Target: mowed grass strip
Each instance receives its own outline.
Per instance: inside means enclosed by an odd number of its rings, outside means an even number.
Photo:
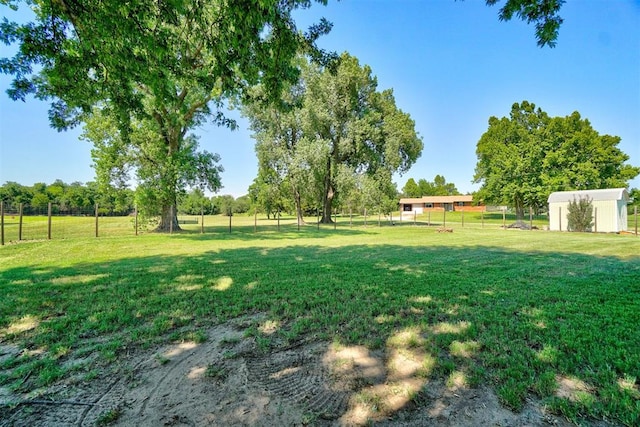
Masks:
[[[516,231],[468,228],[438,234],[434,228],[413,226],[337,228],[312,226],[254,233],[250,223],[230,233],[221,231],[200,235],[197,231],[174,234],[50,241],[0,247],[0,343],[6,354],[0,357],[0,386],[24,394],[76,376],[88,381],[96,376],[96,367],[115,362],[125,351],[179,339],[204,340],[206,327],[244,314],[265,313],[270,326],[268,334],[257,323],[248,330],[264,352],[302,340],[323,340],[341,345],[363,345],[372,350],[398,346],[397,337],[407,335],[406,347],[417,347],[432,360],[419,375],[446,380],[452,386],[492,385],[505,405],[518,411],[530,393],[540,397],[549,408],[575,421],[591,417],[633,425],[640,423],[640,327],[640,239],[632,236]]]

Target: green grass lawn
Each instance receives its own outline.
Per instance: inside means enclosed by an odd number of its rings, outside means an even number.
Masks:
[[[113,361],[125,351],[181,339],[204,339],[204,330],[211,325],[245,314],[265,313],[278,332],[266,336],[257,325],[251,331],[264,351],[310,338],[377,349],[386,348],[399,331],[410,331],[432,361],[420,375],[447,380],[454,378],[472,388],[484,383],[493,387],[504,404],[518,411],[529,394],[538,396],[552,410],[576,421],[592,418],[612,420],[631,426],[640,424],[640,239],[634,236],[501,230],[502,217],[482,227],[456,224],[453,233],[436,233],[436,227],[416,226],[407,223],[377,228],[377,216],[349,227],[349,218],[342,217],[336,230],[331,226],[304,226],[300,231],[290,219],[282,221],[279,233],[273,220],[263,220],[254,234],[253,217],[233,217],[237,225],[228,233],[228,218],[219,217],[219,223],[205,222],[205,234],[200,234],[200,224],[184,225],[189,231],[168,235],[153,234],[75,238],[8,245],[0,248],[0,345],[13,345],[23,349],[18,356],[0,359],[0,386],[24,394],[80,374],[91,380],[96,365]],[[67,359],[87,359],[85,364],[66,364]]]

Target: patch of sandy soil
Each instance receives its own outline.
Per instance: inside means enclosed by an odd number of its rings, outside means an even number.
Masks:
[[[484,387],[473,389],[449,386],[419,374],[425,360],[418,349],[401,348],[385,351],[371,351],[364,347],[340,347],[322,342],[306,342],[266,353],[260,351],[253,338],[245,338],[244,330],[256,320],[244,318],[211,328],[204,343],[185,342],[168,345],[150,352],[140,352],[122,359],[118,368],[92,381],[59,386],[36,398],[13,396],[6,390],[0,390],[0,426],[92,426],[96,425],[137,426],[351,426],[364,425],[399,426],[569,426],[565,420],[547,413],[534,401],[529,401],[521,412],[515,413],[501,406],[494,392]]]

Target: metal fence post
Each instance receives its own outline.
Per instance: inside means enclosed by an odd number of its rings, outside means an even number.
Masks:
[[[48,204],[48,240],[51,240],[52,219],[52,204],[50,201]]]
[[[22,240],[23,222],[23,203],[20,203],[19,206],[19,227],[18,240],[20,241]]]
[[[4,245],[5,244],[4,223],[4,202],[0,200],[0,245]]]

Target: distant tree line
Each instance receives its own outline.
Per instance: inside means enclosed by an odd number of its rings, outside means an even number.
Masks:
[[[178,198],[178,213],[186,215],[198,215],[202,214],[209,215],[228,215],[248,213],[251,209],[250,197],[247,195],[235,198],[231,195],[222,195],[210,197],[205,196],[204,192],[200,189],[196,188]]]
[[[457,189],[454,183],[447,183],[445,177],[438,174],[434,178],[433,182],[423,179],[419,179],[417,183],[413,178],[410,178],[402,189],[402,193],[404,197],[413,198],[418,198],[424,196],[438,196],[459,195],[461,194]]]
[[[81,182],[73,182],[68,184],[58,179],[51,184],[37,183],[31,186],[27,186],[11,181],[5,182],[0,188],[0,199],[15,208],[22,203],[25,214],[34,214],[46,212],[51,202],[53,213],[83,214],[93,212],[97,203],[101,214],[116,215],[126,215],[134,211],[134,191],[129,189],[110,189],[111,191],[102,191],[95,182],[89,182],[85,184]]]
[[[46,213],[50,202],[52,205],[53,214],[93,214],[97,203],[100,214],[117,215],[128,215],[135,211],[135,190],[127,188],[121,189],[110,188],[108,192],[101,188],[94,182],[73,182],[69,184],[59,179],[50,184],[36,183],[30,187],[11,181],[5,182],[0,188],[0,199],[13,209],[17,209],[19,204],[23,204],[24,214],[37,214]],[[235,198],[230,195],[207,197],[202,190],[197,188],[181,195],[178,200],[177,213],[188,215],[242,214],[250,211],[251,207],[250,199],[248,195]]]

